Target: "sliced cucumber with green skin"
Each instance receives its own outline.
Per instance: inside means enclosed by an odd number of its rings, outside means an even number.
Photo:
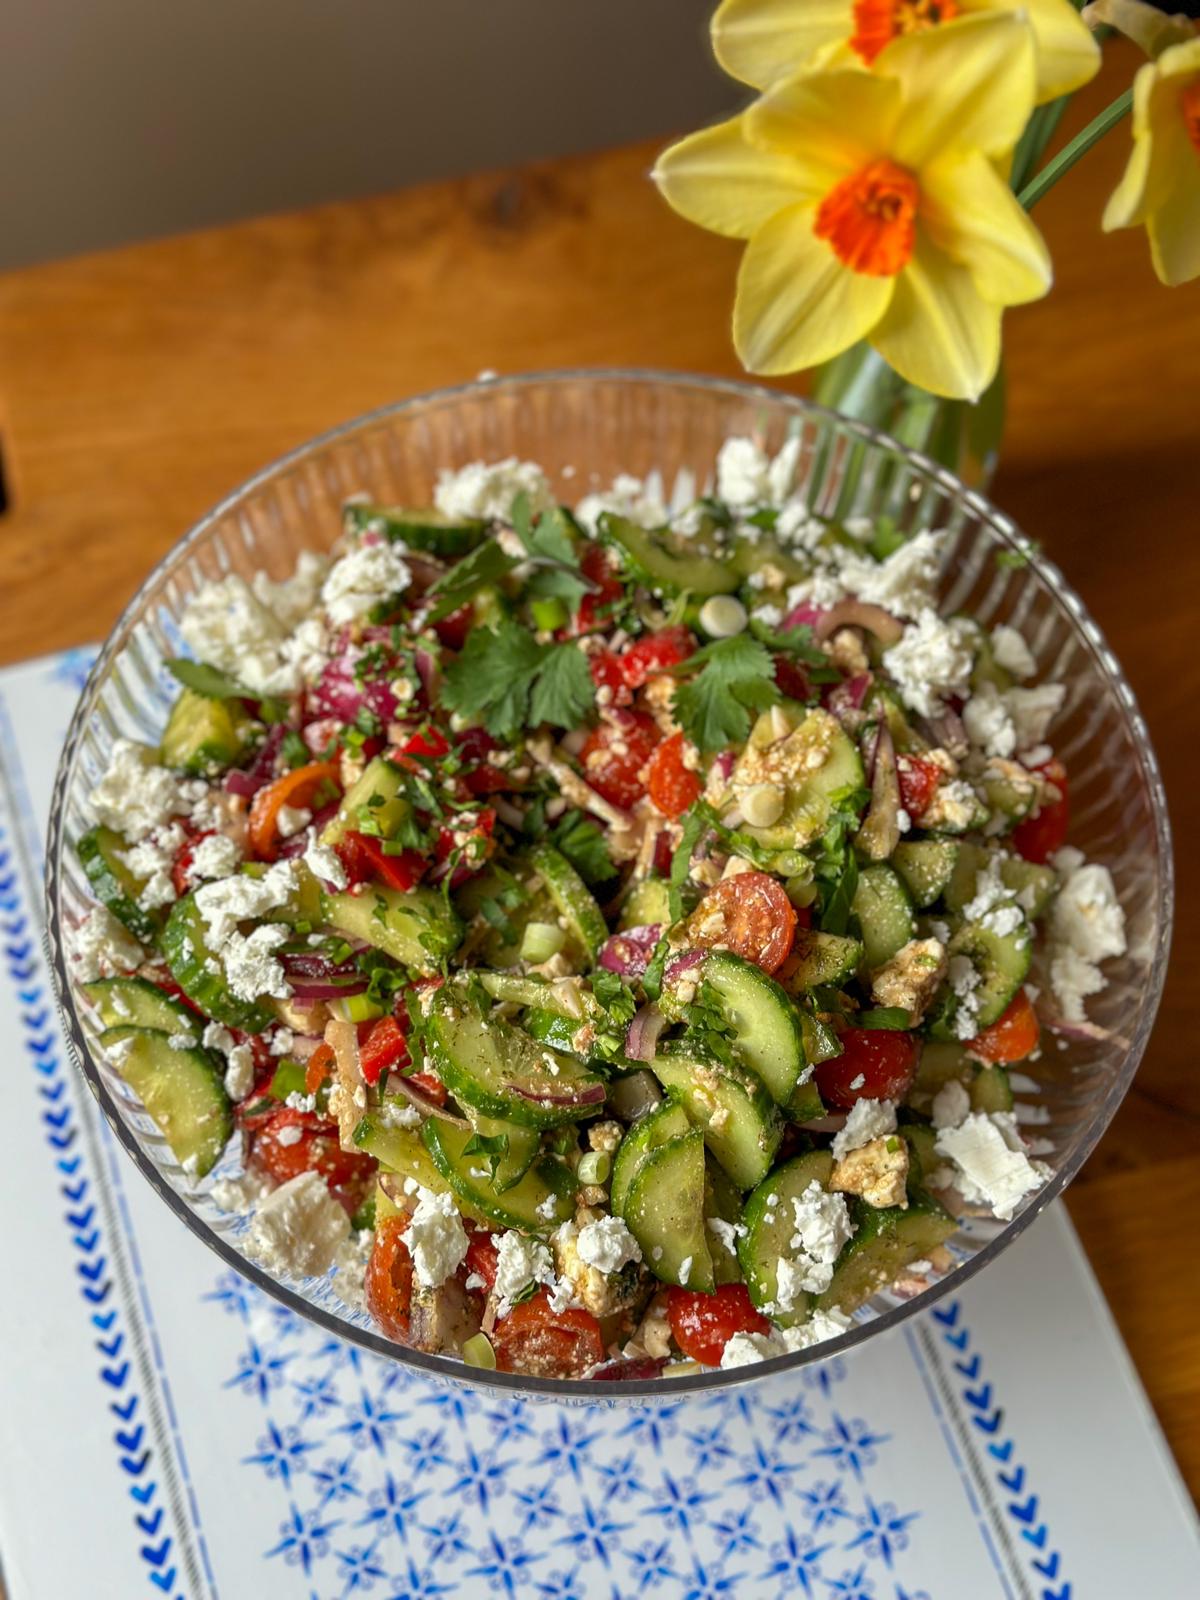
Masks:
[[[194,890],[175,902],[161,936],[161,949],[172,977],[190,1001],[206,1015],[230,1027],[253,1033],[261,1032],[275,1020],[275,1013],[267,1001],[242,1001],[228,986],[219,962],[207,944],[205,923],[196,905]]]
[[[758,539],[736,538],[730,550],[729,563],[740,578],[746,580],[770,567],[784,575],[784,588],[812,577],[813,562],[799,558],[771,535],[763,533]],[[762,596],[756,592],[755,600]]]
[[[820,1063],[834,1058],[841,1053],[841,1046],[835,1031],[802,1005],[799,1012],[803,1041],[809,1076],[797,1084],[787,1108],[788,1116],[795,1122],[805,1122],[821,1118],[826,1114],[813,1071]]]
[[[641,879],[631,886],[622,904],[618,924],[618,931],[657,924],[664,927],[672,921],[671,912],[670,887],[663,879]]]
[[[738,1257],[751,1299],[757,1307],[776,1306],[778,1293],[777,1268],[780,1257],[790,1259],[796,1226],[793,1201],[802,1197],[813,1182],[827,1190],[834,1161],[829,1151],[813,1151],[793,1158],[764,1180],[747,1199],[742,1219],[747,1232],[738,1241]],[[772,1310],[771,1314],[781,1326],[789,1327],[806,1320],[813,1297],[801,1291],[789,1312]]]
[[[221,1063],[213,1053],[198,1046],[183,1048],[172,1046],[169,1033],[142,1027],[118,1026],[104,1030],[99,1043],[110,1055],[121,1075],[141,1099],[146,1111],[161,1131],[176,1160],[196,1179],[207,1174],[218,1160],[233,1130],[232,1105],[224,1086]]]
[[[691,1124],[685,1110],[674,1101],[666,1101],[640,1119],[625,1135],[614,1159],[610,1183],[610,1205],[614,1214],[623,1215],[625,1202],[634,1178],[652,1151],[671,1139],[682,1137],[690,1131]]]
[[[496,1159],[493,1186],[497,1192],[504,1192],[518,1182],[533,1164],[541,1149],[541,1138],[539,1130],[486,1116],[472,1108],[466,1108],[473,1132],[482,1139],[494,1139],[501,1136],[506,1142],[506,1148]],[[493,1158],[489,1155],[482,1157],[474,1156],[471,1164],[491,1167]]]
[[[782,987],[753,963],[730,952],[713,952],[704,961],[701,993],[710,998],[732,1030],[734,1051],[741,1062],[756,1074],[778,1105],[787,1106],[806,1065],[800,1014]]]
[[[409,968],[422,972],[437,972],[442,961],[458,948],[464,931],[461,920],[437,890],[420,886],[405,892],[371,885],[361,894],[344,893],[327,896],[325,916],[330,925],[379,949]]]
[[[175,1035],[190,1033],[198,1038],[205,1023],[191,1010],[147,979],[139,977],[111,977],[84,984],[83,991],[96,1007],[105,1028],[127,1026],[154,1029]]]
[[[799,928],[796,933],[792,950],[785,963],[780,980],[789,993],[799,993],[821,986],[836,985],[853,976],[863,958],[863,944],[858,940],[813,929]]]
[[[916,907],[921,910],[931,905],[943,894],[953,877],[963,846],[951,839],[902,841],[892,855],[891,863],[902,879]]]
[[[848,1314],[897,1280],[912,1261],[924,1258],[956,1232],[957,1223],[932,1196],[921,1194],[910,1198],[907,1208],[875,1208],[851,1196],[848,1204],[856,1231],[839,1256],[830,1285],[814,1302],[816,1309],[827,1310],[836,1307]]]
[[[1027,779],[1015,778],[992,770],[990,763],[977,783],[994,818],[1005,820],[1004,832],[1009,831],[1032,812],[1039,799],[1040,785],[1035,775]]]
[[[884,964],[915,936],[915,920],[908,892],[898,874],[887,864],[874,864],[860,871],[852,910],[861,930],[865,964],[873,970]]]
[[[739,1189],[753,1189],[768,1172],[782,1136],[783,1122],[777,1107],[760,1080],[745,1068],[727,1065],[684,1046],[668,1047],[649,1064],[666,1091],[683,1106],[694,1126],[702,1129],[709,1150]]]
[[[994,645],[989,635],[981,628],[977,630],[976,654],[971,676],[971,692],[975,695],[986,682],[992,684],[1002,693],[1013,687],[1015,681],[1011,673],[996,660]]]
[[[899,1133],[909,1146],[909,1167],[907,1187],[910,1198],[914,1192],[923,1192],[923,1187],[934,1170],[945,1163],[936,1153],[937,1132],[930,1124],[913,1122],[900,1126]]]
[[[477,975],[484,988],[497,1002],[513,1004],[546,1014],[554,1014],[574,1022],[577,1029],[584,1018],[565,1009],[566,1002],[558,995],[555,985],[548,979],[505,972],[481,970]],[[591,996],[580,990],[580,998],[584,1016],[592,1008]]]
[[[483,538],[487,527],[483,520],[451,517],[433,507],[410,508],[388,507],[351,501],[344,508],[345,528],[351,532],[381,531],[390,542],[401,542],[409,548],[441,556],[458,558],[470,552]]]
[[[295,861],[291,863],[295,876],[295,889],[289,892],[284,903],[260,914],[260,920],[282,923],[308,931],[324,922],[326,918],[325,898],[319,882],[303,861]],[[239,872],[243,875],[258,879],[264,877],[269,869],[266,864],[259,862],[247,862],[240,865]]]
[[[674,596],[686,593],[699,597],[731,593],[737,589],[741,578],[727,559],[701,554],[687,542],[675,539],[667,530],[654,532],[614,513],[603,513],[599,519],[598,534],[602,541],[617,552],[627,576],[658,594]]]
[[[359,831],[384,840],[393,839],[402,823],[411,815],[412,806],[403,792],[403,777],[399,770],[383,757],[377,756],[368,763],[361,776],[343,796],[337,812],[321,832],[321,844],[334,845],[349,831]]]
[[[390,1127],[379,1116],[370,1113],[361,1119],[354,1130],[353,1144],[378,1161],[381,1168],[403,1180],[410,1180],[435,1194],[445,1193],[454,1195],[462,1214],[484,1224],[489,1220],[483,1212],[460,1199],[435,1164],[417,1129]],[[377,1221],[400,1212],[401,1205],[383,1189],[377,1189]]]
[[[704,1211],[705,1179],[705,1150],[702,1132],[695,1129],[652,1150],[635,1176],[625,1203],[624,1220],[640,1247],[645,1265],[661,1281],[708,1294],[714,1290],[713,1265],[708,1243]]]
[[[1014,1100],[1008,1074],[1003,1065],[993,1064],[979,1069],[969,1087],[972,1111],[989,1114],[997,1112],[1012,1112],[1014,1105]]]
[[[575,1049],[574,1039],[581,1026],[579,1021],[548,1010],[530,1009],[522,1020],[522,1027],[533,1039],[552,1048],[571,1054],[581,1054]]]
[[[594,963],[602,946],[608,938],[608,929],[599,905],[576,870],[559,851],[548,845],[538,845],[530,854],[530,862],[539,875],[559,915],[586,952],[590,962]]]
[[[742,823],[742,830],[767,850],[800,850],[821,836],[826,828],[836,794],[863,785],[863,768],[857,749],[831,714],[819,708],[808,710],[794,702],[785,702],[758,717],[730,777],[735,796],[764,783],[784,790],[784,804],[779,819],[769,826],[757,827]],[[777,713],[792,720],[792,731],[780,739]]]
[[[569,1166],[552,1156],[542,1157],[515,1183],[501,1193],[492,1183],[486,1158],[465,1153],[473,1132],[432,1117],[421,1126],[421,1137],[435,1165],[456,1196],[499,1226],[526,1232],[550,1232],[573,1215],[577,1181]]]
[[[708,1226],[710,1219],[716,1219],[736,1227],[742,1223],[743,1214],[742,1197],[725,1173],[711,1157],[706,1157],[704,1207],[707,1243],[712,1261],[714,1282],[717,1286],[742,1280],[743,1274],[735,1248],[730,1248],[721,1236]]]
[[[162,924],[162,914],[144,909],[138,904],[147,882],[134,876],[120,859],[129,848],[121,835],[104,826],[98,826],[82,836],[77,845],[77,854],[95,896],[141,943],[154,943]]]
[[[252,734],[260,726],[242,712],[236,701],[214,699],[185,688],[176,700],[169,715],[158,754],[164,766],[174,770],[200,776],[212,776],[233,766],[247,748]]]
[[[1000,882],[1015,895],[1030,919],[1036,920],[1047,910],[1056,890],[1057,878],[1052,868],[1025,861],[1015,856],[1002,853],[999,872]],[[958,845],[958,858],[953,872],[944,890],[943,901],[947,909],[959,913],[976,895],[978,878],[997,853],[964,841]]]
[[[927,1112],[935,1096],[949,1081],[957,1081],[968,1087],[973,1077],[974,1065],[959,1042],[952,1039],[929,1039],[924,1042],[919,1055],[915,1078],[907,1096],[908,1101],[918,1110]]]
[[[482,1114],[536,1128],[556,1126],[595,1114],[604,1101],[604,1083],[577,1058],[547,1050],[514,1025],[498,1017],[482,1018],[469,1009],[438,1001],[428,1022],[428,1042],[433,1063],[446,1088],[463,1104],[471,1105]]]
[[[965,924],[954,936],[946,950],[952,964],[956,956],[967,956],[981,980],[973,992],[972,1037],[998,1020],[1028,975],[1032,953],[1032,938],[1029,926],[1022,915],[1021,924],[1012,933],[1000,934],[985,922]],[[953,1024],[958,1003],[948,983],[930,1028],[933,1037],[943,1039],[958,1038]],[[987,914],[989,919],[1008,906],[1019,910],[1013,902],[1004,902]]]

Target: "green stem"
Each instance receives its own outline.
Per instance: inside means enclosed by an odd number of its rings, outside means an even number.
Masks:
[[[1028,182],[1036,165],[1057,128],[1070,97],[1066,95],[1035,109],[1014,153],[1010,181],[1013,191],[1019,193]]]
[[[1100,113],[1045,166],[1018,194],[1019,203],[1029,212],[1051,187],[1096,143],[1131,111],[1134,91],[1130,88]]]

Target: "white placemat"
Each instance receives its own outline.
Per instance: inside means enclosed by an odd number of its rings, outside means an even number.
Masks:
[[[165,1208],[120,1151],[71,1066],[60,1039],[41,943],[42,836],[57,752],[92,652],[74,651],[0,672],[0,1009],[9,1133],[0,1167],[0,1199],[9,1249],[0,1386],[0,1557],[12,1600],[165,1596],[172,1600],[331,1600],[498,1596],[511,1600],[783,1600],[1128,1600],[1193,1600],[1200,1592],[1200,1539],[1190,1503],[1064,1211],[1057,1205],[990,1271],[926,1315],[857,1354],[734,1395],[642,1409],[569,1408],[490,1399],[430,1383],[327,1337],[229,1273]]]

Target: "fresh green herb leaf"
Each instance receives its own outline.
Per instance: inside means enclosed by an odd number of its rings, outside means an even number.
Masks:
[[[899,1030],[908,1030],[911,1024],[910,1014],[905,1008],[893,1007],[883,1007],[860,1011],[854,1018],[855,1026],[868,1029]]]
[[[174,677],[185,687],[206,698],[215,699],[247,698],[252,699],[261,698],[224,673],[204,663],[184,658],[166,660],[164,664]]]
[[[594,686],[585,656],[575,643],[542,646],[525,627],[504,618],[494,630],[478,629],[470,635],[462,652],[446,671],[441,697],[444,708],[478,720],[497,738],[510,738],[531,724],[546,722],[565,728],[579,724],[594,703]]]
[[[549,723],[559,727],[570,728],[576,726],[585,719],[595,704],[595,686],[586,657],[574,641],[546,647],[541,666],[532,690],[530,715],[532,724]]]
[[[632,1021],[637,1009],[636,1000],[631,989],[618,974],[604,969],[598,969],[592,974],[591,985],[593,996],[614,1021],[623,1025]]]
[[[281,755],[292,769],[308,764],[314,759],[301,736],[294,729],[289,729],[284,736],[280,747]]]
[[[430,594],[437,598],[426,618],[427,623],[434,623],[445,618],[468,602],[482,589],[496,584],[520,563],[506,553],[495,540],[487,540],[458,562],[431,587]]]
[[[643,990],[648,1000],[652,1002],[657,1001],[661,994],[665,966],[670,950],[669,941],[665,931],[655,947],[642,979]]]
[[[570,610],[576,609],[581,599],[593,586],[579,571],[579,554],[572,520],[563,508],[552,507],[534,518],[528,495],[524,491],[515,498],[511,514],[514,530],[536,566],[526,585],[527,594],[537,598],[555,597],[564,601]]]
[[[881,562],[889,558],[908,541],[908,535],[900,529],[894,518],[886,514],[878,514],[875,519],[872,535],[867,547],[874,559]]]
[[[745,741],[749,734],[753,715],[777,703],[781,697],[773,678],[773,666],[769,652],[762,643],[745,633],[707,645],[678,667],[679,674],[698,671],[698,675],[676,688],[672,709],[686,735],[701,753],[711,753]]]
[[[576,869],[589,887],[609,882],[617,872],[609,852],[605,836],[597,824],[578,810],[570,810],[563,815],[550,832],[549,841]]]
[[[463,1147],[462,1156],[482,1155],[487,1159],[490,1170],[489,1175],[492,1182],[496,1181],[499,1164],[508,1153],[509,1147],[509,1136],[505,1133],[488,1136],[475,1133]]]

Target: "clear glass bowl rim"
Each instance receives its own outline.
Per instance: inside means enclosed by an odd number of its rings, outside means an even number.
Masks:
[[[1021,1235],[1073,1179],[1095,1147],[1128,1090],[1146,1048],[1162,994],[1172,935],[1175,894],[1171,828],[1160,768],[1138,703],[1099,627],[1058,567],[999,509],[936,462],[871,427],[806,399],[768,386],[665,369],[586,367],[524,372],[439,388],[373,409],[312,438],[268,464],[213,506],[155,565],[119,617],[91,669],[69,727],[54,784],[47,835],[46,904],[48,950],[59,1009],[65,1023],[69,1051],[117,1139],[171,1211],[228,1266],[297,1315],[339,1338],[443,1381],[569,1403],[604,1404],[622,1399],[653,1404],[757,1381],[850,1352],[961,1288]],[[686,1378],[606,1381],[549,1379],[468,1367],[458,1359],[429,1354],[395,1344],[376,1331],[349,1323],[278,1282],[216,1233],[171,1186],[120,1115],[87,1048],[75,1004],[58,907],[67,784],[73,755],[89,717],[94,686],[105,676],[123,628],[139,616],[145,598],[167,568],[183,561],[208,530],[260,487],[341,439],[424,407],[466,397],[511,394],[525,388],[592,382],[692,388],[819,419],[896,458],[958,501],[998,538],[1028,559],[1083,635],[1099,671],[1108,679],[1125,709],[1150,797],[1162,875],[1162,923],[1147,988],[1149,1002],[1118,1074],[1052,1179],[996,1237],[920,1295],[807,1350],[730,1370],[708,1369]]]

